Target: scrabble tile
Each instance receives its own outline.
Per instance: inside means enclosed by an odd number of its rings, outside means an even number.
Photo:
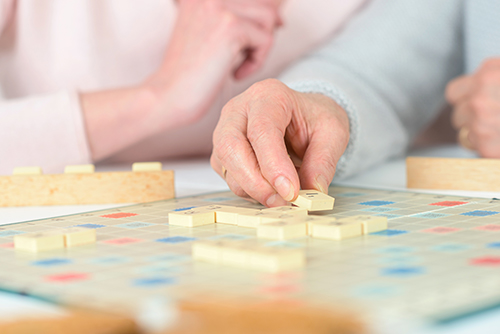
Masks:
[[[215,264],[221,264],[222,258],[222,242],[214,241],[198,241],[193,243],[192,248],[192,256],[194,260],[197,260]]]
[[[13,169],[13,171],[12,175],[42,175],[43,173],[41,167],[37,167],[33,166],[34,167],[17,167]]]
[[[255,211],[255,209],[244,208],[231,206],[214,205],[212,206],[202,207],[205,208],[210,209],[215,211],[215,217],[216,223],[221,223],[226,224],[237,225],[237,220],[238,214],[247,213],[251,213]]]
[[[296,200],[291,203],[298,206],[298,207],[305,208],[309,211],[313,211],[332,210],[334,205],[334,198],[330,196],[315,190],[300,190],[298,196]]]
[[[252,211],[248,211],[241,213],[239,213],[237,217],[237,225],[241,227],[245,227],[254,228],[261,224],[261,217],[266,215],[266,214],[263,210],[251,209],[250,210]]]
[[[303,220],[307,217],[299,216],[287,213],[279,213],[265,212],[260,216],[261,222],[260,220],[260,224],[264,224],[282,221]]]
[[[359,215],[340,219],[339,222],[358,222],[362,224],[362,230],[363,234],[367,234],[387,230],[388,226],[387,217],[381,216]]]
[[[270,272],[276,272],[301,268],[305,265],[305,255],[302,249],[288,249],[272,247],[263,247],[252,241],[199,241],[192,244],[193,259],[219,265],[223,265],[246,269]]]
[[[266,238],[270,239],[283,240],[296,238],[303,237],[307,236],[307,223],[304,221],[295,221],[282,221],[267,223],[262,224],[257,227],[257,236],[260,238]]]
[[[14,243],[15,249],[29,251],[34,252],[38,252],[57,249],[64,248],[64,236],[59,229],[56,231],[52,231],[18,235],[14,236]]]
[[[248,269],[270,272],[277,272],[297,269],[302,268],[305,264],[305,255],[303,251],[299,249],[288,249],[265,247],[257,247],[250,255],[248,265]]]
[[[162,163],[158,162],[139,162],[137,163],[133,163],[132,167],[132,171],[137,172],[162,171]]]
[[[169,225],[181,226],[188,227],[193,227],[211,224],[215,224],[215,212],[207,210],[195,208],[194,209],[184,210],[186,211],[169,212],[168,215],[169,221]]]
[[[279,207],[269,208],[261,210],[264,211],[262,212],[269,213],[286,214],[297,217],[304,217],[304,218],[308,216],[308,210],[305,208],[298,207],[294,206],[281,206]]]
[[[90,173],[94,173],[95,171],[95,166],[91,164],[88,164],[84,165],[70,165],[65,167],[64,172],[64,173],[69,174],[77,174]]]
[[[331,217],[309,215],[303,220],[306,224],[307,230],[307,235],[312,235],[312,224],[316,222],[331,222],[336,220],[336,218],[335,217]]]
[[[312,230],[311,235],[315,238],[319,238],[335,240],[340,240],[344,239],[358,236],[362,235],[362,224],[359,222],[341,222],[338,220],[331,220],[327,221],[322,221],[312,222]]]
[[[64,242],[66,247],[70,247],[82,245],[87,244],[95,243],[96,239],[96,229],[88,228],[74,227],[72,228],[68,228],[60,230],[64,236]]]

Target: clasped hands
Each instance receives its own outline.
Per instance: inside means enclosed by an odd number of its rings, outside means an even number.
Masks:
[[[500,58],[492,58],[485,61],[475,73],[462,76],[450,82],[447,88],[446,95],[448,101],[453,107],[452,120],[452,124],[459,132],[459,141],[465,147],[477,151],[480,156],[486,158],[500,158]]]

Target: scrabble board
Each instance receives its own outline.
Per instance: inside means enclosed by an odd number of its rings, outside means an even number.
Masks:
[[[229,192],[161,201],[81,214],[1,226],[0,231],[0,289],[30,295],[64,305],[73,305],[131,313],[153,302],[167,302],[202,294],[215,296],[223,300],[276,300],[351,308],[367,321],[373,323],[386,319],[407,324],[446,324],[500,305],[500,200],[432,195],[428,194],[339,187],[330,187],[330,195],[336,198],[334,210],[309,213],[340,218],[363,214],[388,217],[388,230],[339,241],[305,237],[283,241],[258,239],[255,229],[223,224],[213,224],[196,227],[169,226],[168,213],[208,205],[224,205],[254,208],[263,208],[238,198]],[[227,240],[233,242],[254,242],[264,247],[286,249],[302,249],[307,256],[304,268],[276,273],[269,273],[194,261],[191,252],[194,241]],[[98,239],[95,244],[36,253],[16,250],[13,244],[14,236],[26,233],[39,232],[74,226],[96,229]]]

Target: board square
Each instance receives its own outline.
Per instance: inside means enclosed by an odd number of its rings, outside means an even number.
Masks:
[[[440,201],[442,202],[438,202],[429,204],[429,205],[438,206],[450,207],[455,206],[461,205],[468,204],[468,202],[456,201]]]
[[[53,275],[49,275],[45,277],[45,280],[50,282],[65,283],[70,283],[72,282],[86,280],[90,278],[90,276],[88,273],[76,272],[68,272],[66,273],[57,274]]]
[[[4,248],[8,249],[9,248],[14,248],[14,244],[13,242],[9,242],[9,243],[0,244],[0,248]]]
[[[487,247],[490,248],[500,248],[500,242],[495,242],[487,244]]]
[[[472,216],[483,217],[497,214],[500,212],[495,211],[477,210],[473,210],[475,211],[464,212],[466,213],[461,213],[461,215],[468,216]]]
[[[133,213],[117,212],[119,213],[115,213],[99,216],[105,218],[109,218],[116,219],[129,217],[136,216],[139,214]]]
[[[390,268],[384,268],[381,270],[381,274],[385,276],[389,276],[406,277],[424,274],[424,268],[420,267],[394,267]]]
[[[196,208],[196,206],[189,206],[191,207],[187,207],[177,208],[171,211],[179,212],[180,211],[185,211],[190,210],[194,208]]]
[[[359,203],[360,205],[373,206],[381,206],[386,205],[393,204],[396,202],[388,201],[375,200],[371,201],[368,201]]]
[[[174,237],[169,237],[157,239],[154,241],[164,243],[169,243],[173,244],[187,242],[196,240],[198,238],[179,236],[172,236]]]
[[[388,236],[395,236],[407,233],[409,233],[408,231],[402,230],[390,229],[389,229],[382,231],[369,234],[371,235]]]
[[[171,285],[176,283],[175,279],[171,277],[151,277],[149,278],[144,278],[136,279],[132,282],[134,286],[149,287],[153,287],[165,285]]]
[[[420,232],[427,233],[444,234],[456,232],[461,230],[460,228],[456,228],[446,227],[439,226],[439,227],[430,228],[430,229],[421,230]]]
[[[415,215],[410,215],[410,217],[422,218],[427,219],[432,219],[441,218],[449,216],[452,216],[449,214],[440,213],[434,212],[423,212],[425,213],[413,214]]]
[[[102,228],[106,227],[106,225],[96,224],[86,223],[88,224],[84,224],[76,225],[76,227],[81,227],[85,228],[94,229]]]
[[[40,260],[32,262],[32,265],[39,266],[47,267],[63,265],[72,263],[73,262],[69,259],[61,258],[52,258],[48,259]]]
[[[471,259],[469,263],[472,265],[477,266],[493,266],[495,267],[500,266],[500,256],[483,256],[485,257],[480,257]]]
[[[17,235],[26,233],[22,231],[11,230],[7,230],[5,231],[0,231],[0,237],[8,237]]]
[[[124,245],[139,242],[144,241],[141,239],[132,238],[126,237],[122,237],[124,238],[120,238],[108,240],[103,241],[103,243],[117,245]]]
[[[490,231],[493,232],[500,231],[500,225],[492,224],[488,224],[490,225],[486,225],[475,227],[474,230]]]
[[[114,226],[117,227],[133,229],[138,228],[152,226],[156,224],[141,222],[129,222],[131,223],[127,223],[116,225]]]

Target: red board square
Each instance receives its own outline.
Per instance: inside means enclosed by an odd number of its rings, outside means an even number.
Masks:
[[[138,214],[132,213],[126,213],[118,212],[120,213],[115,213],[101,216],[99,217],[108,218],[114,218],[114,219],[130,217],[135,216],[139,215]]]
[[[485,256],[483,257],[475,258],[470,260],[470,264],[472,265],[479,266],[500,266],[500,257],[496,256]]]
[[[474,230],[491,231],[500,231],[500,225],[492,224],[488,224],[490,225],[478,226],[480,227],[475,227]]]
[[[12,242],[10,243],[0,244],[0,248],[14,248],[14,243]]]
[[[52,282],[67,283],[89,279],[90,275],[86,273],[76,272],[67,272],[69,273],[64,273],[60,274],[45,276],[45,280]]]
[[[429,229],[423,230],[420,232],[428,233],[445,234],[459,231],[461,230],[460,228],[442,227],[435,227]]]
[[[133,243],[142,241],[142,239],[138,239],[132,238],[124,237],[122,238],[114,239],[103,241],[103,243],[118,245],[121,245]]]
[[[441,206],[449,207],[456,206],[466,204],[468,204],[468,202],[454,201],[441,201],[443,202],[438,202],[430,204],[428,205]]]

